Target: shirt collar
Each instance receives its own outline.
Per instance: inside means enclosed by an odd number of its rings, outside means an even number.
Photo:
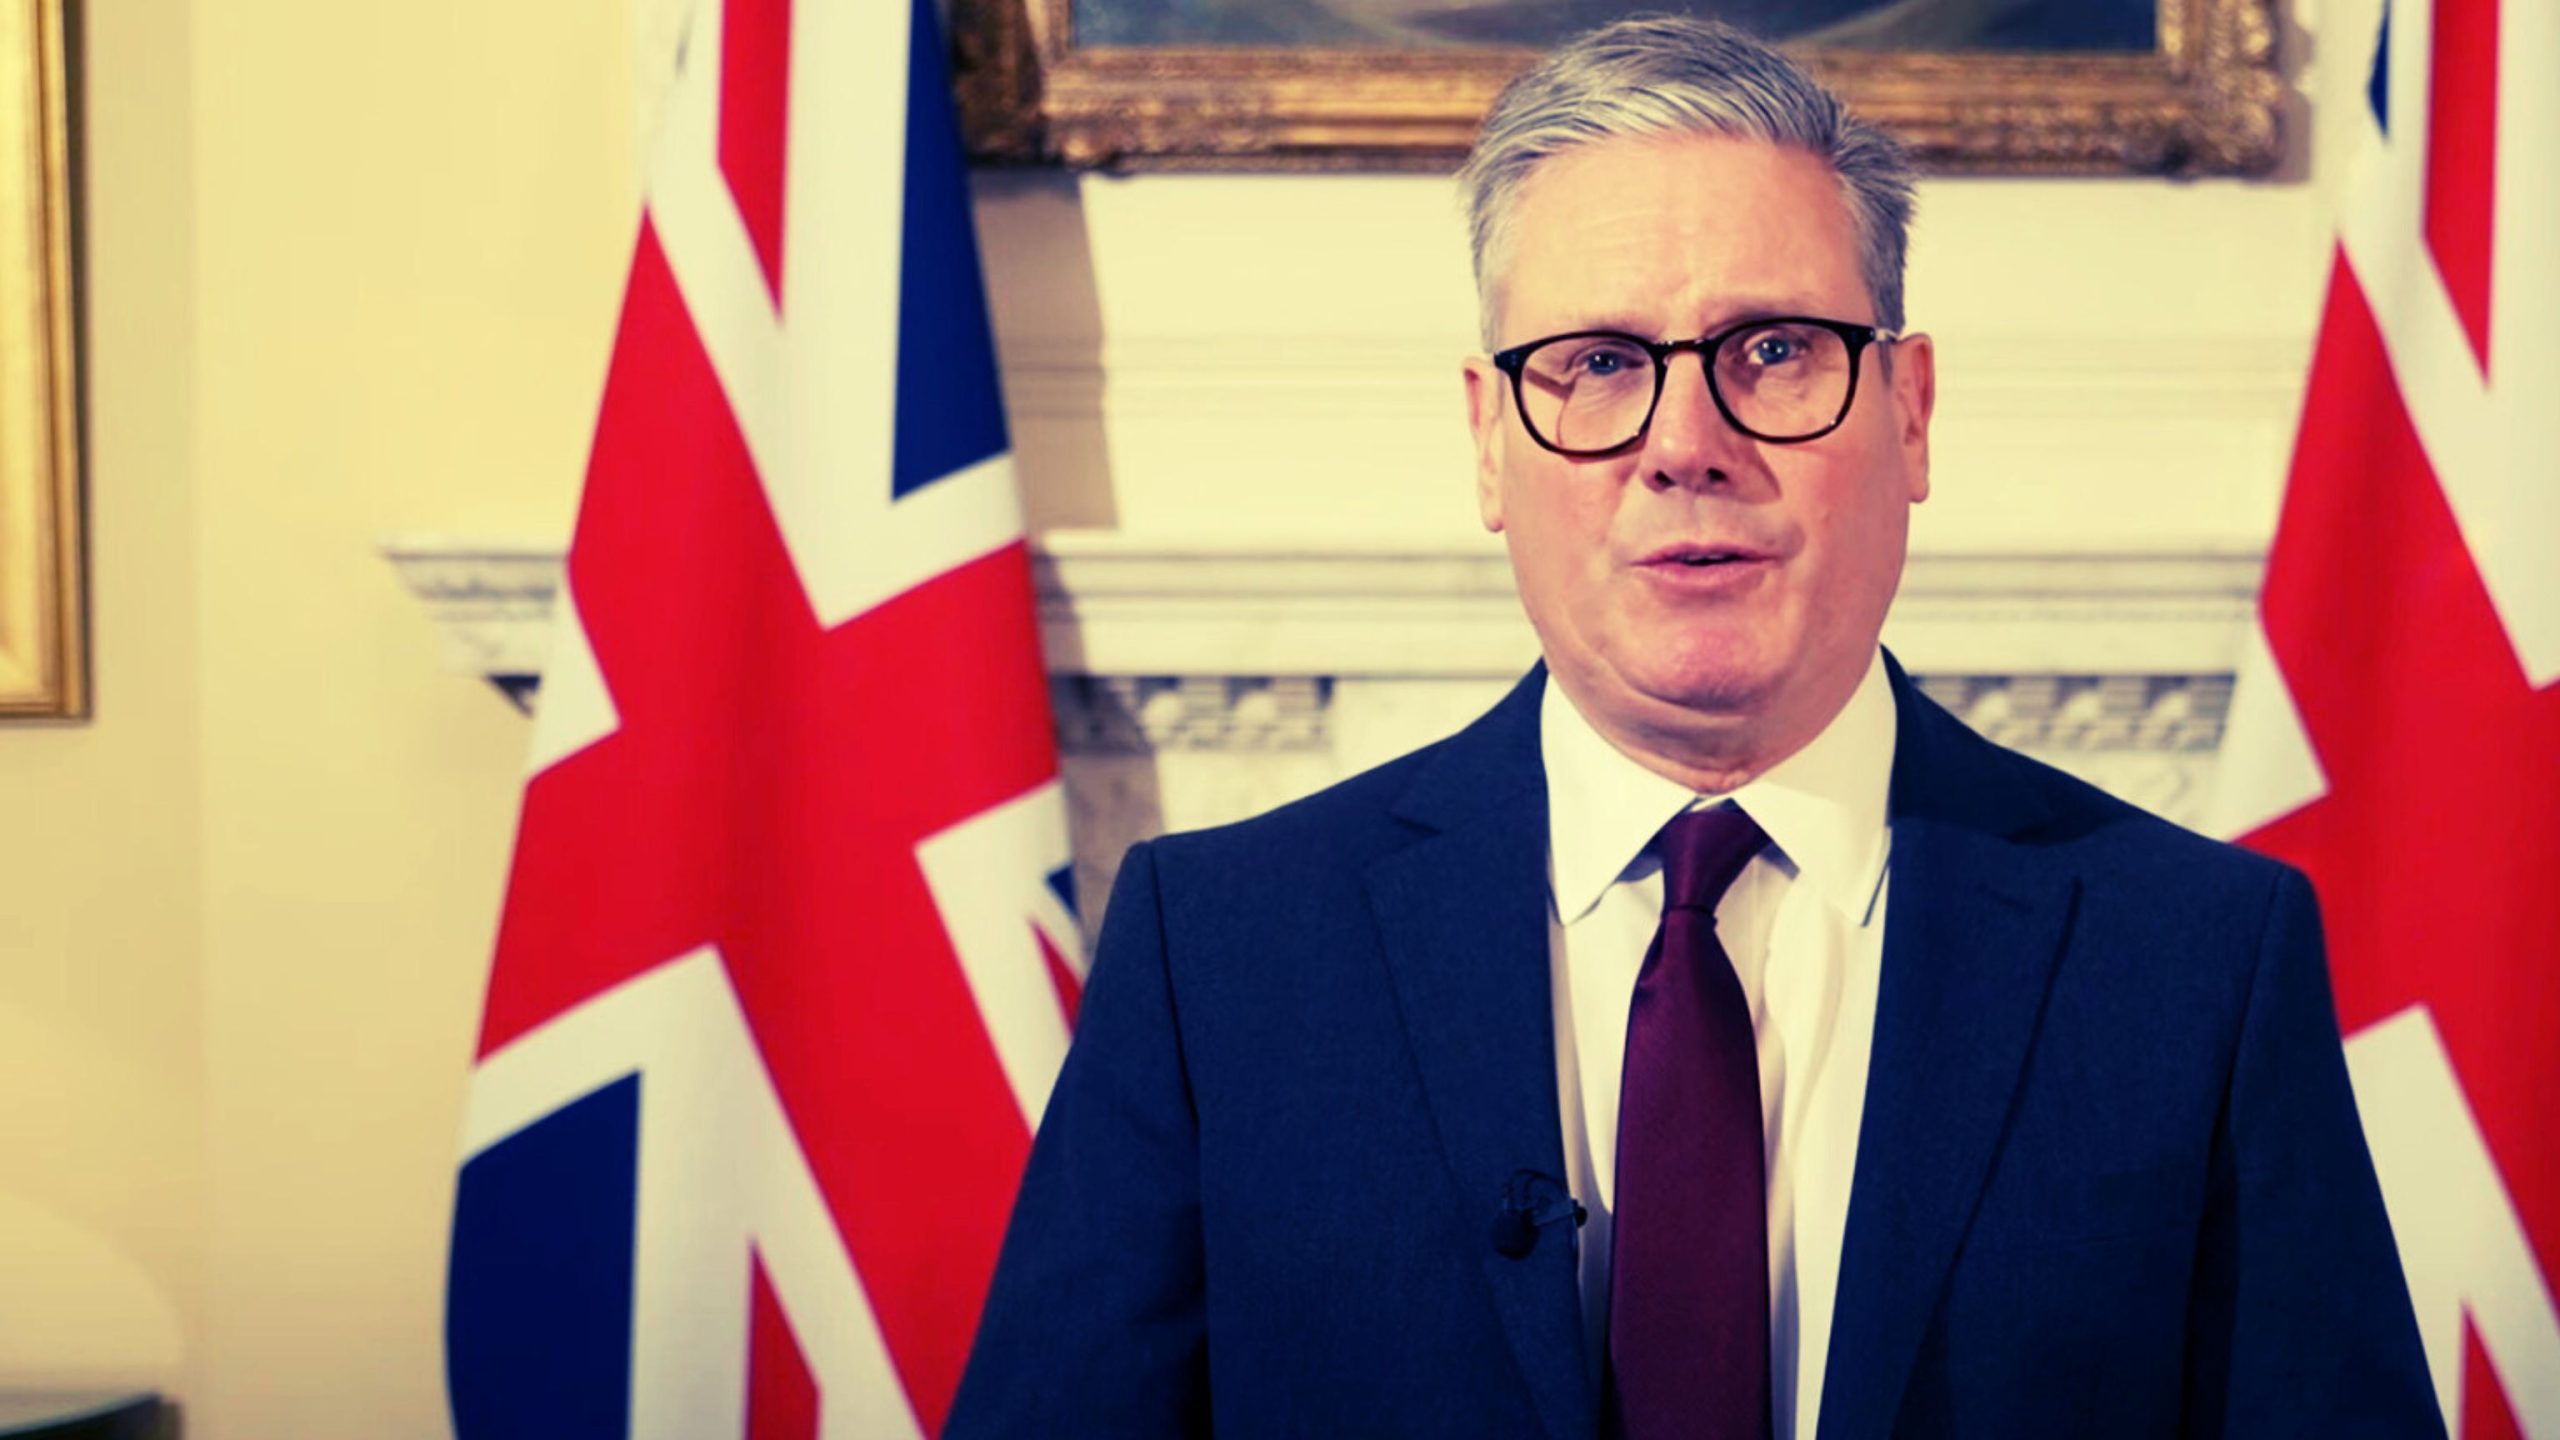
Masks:
[[[1769,835],[1775,852],[1852,923],[1863,923],[1885,862],[1889,830],[1887,808],[1896,737],[1895,704],[1880,651],[1846,705],[1810,744],[1727,796],[1701,796],[1627,758],[1592,727],[1550,677],[1541,703],[1541,742],[1549,799],[1551,884],[1557,915],[1568,924],[1590,911],[1638,858],[1662,824],[1689,807],[1730,799]]]

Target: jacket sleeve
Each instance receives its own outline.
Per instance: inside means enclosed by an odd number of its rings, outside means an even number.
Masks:
[[[2187,1434],[2208,1437],[2441,1437],[2444,1433],[2405,1282],[2345,1067],[2313,892],[2300,873],[2286,869],[2274,886],[2213,1153],[2189,1328]]]
[[[1206,1435],[1208,1417],[1196,1125],[1170,976],[1153,846],[1130,850],[1118,874],[1082,1002],[1076,1034],[1039,1127],[973,1349],[945,1429],[944,1438]]]

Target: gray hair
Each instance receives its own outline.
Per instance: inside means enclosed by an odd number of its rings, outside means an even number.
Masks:
[[[1903,275],[1916,172],[1901,144],[1848,111],[1843,102],[1783,55],[1721,22],[1673,14],[1630,17],[1580,35],[1507,84],[1494,104],[1458,180],[1467,213],[1484,344],[1494,346],[1499,283],[1507,266],[1519,191],[1539,164],[1560,153],[1613,138],[1712,134],[1793,146],[1824,160],[1838,177],[1856,232],[1862,276],[1881,327],[1897,331],[1903,327]]]

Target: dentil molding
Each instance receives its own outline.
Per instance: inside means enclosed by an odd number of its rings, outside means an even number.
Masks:
[[[1537,655],[1500,546],[1484,540],[1206,539],[1065,530],[1034,544],[1036,600],[1078,852],[1079,884],[1102,894],[1121,848],[1136,837],[1249,815],[1453,729],[1498,695]],[[2211,787],[2236,656],[2251,615],[2262,563],[2253,553],[1914,554],[1884,638],[1926,691],[1987,737],[2050,761],[2174,820],[2196,821]],[[552,545],[423,539],[389,542],[383,551],[436,620],[449,667],[490,680],[529,709],[545,661],[562,560]]]
[[[1058,530],[1034,543],[1034,568],[1044,645],[1052,672],[1074,675],[1367,676],[1474,678],[1515,674],[1536,654],[1499,545],[1483,541],[1382,541],[1367,538],[1215,539]],[[2262,560],[2253,552],[2190,550],[2173,553],[1918,553],[1911,556],[1885,640],[1914,672],[1972,675],[2145,676],[2229,673],[2257,590]],[[453,668],[494,678],[534,679],[541,671],[562,563],[556,545],[424,538],[397,539],[381,547],[405,583],[431,609]]]

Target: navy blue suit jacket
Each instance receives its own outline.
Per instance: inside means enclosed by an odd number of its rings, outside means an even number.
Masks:
[[[1074,1043],[1040,1131],[947,1436],[1311,1436],[1588,1437],[1595,1433],[1568,1209],[1549,1203],[1520,1256],[1493,1244],[1493,1226],[1520,1174],[1562,1176],[1549,972],[1545,802],[1537,673],[1455,737],[1252,821],[1136,846],[1119,872]],[[1979,738],[1896,673],[1892,872],[1878,1013],[1820,1416],[1822,1440],[1933,1436],[2407,1436],[2442,1434],[2392,1239],[2350,1096],[2309,886],[2282,865],[2192,835]]]

